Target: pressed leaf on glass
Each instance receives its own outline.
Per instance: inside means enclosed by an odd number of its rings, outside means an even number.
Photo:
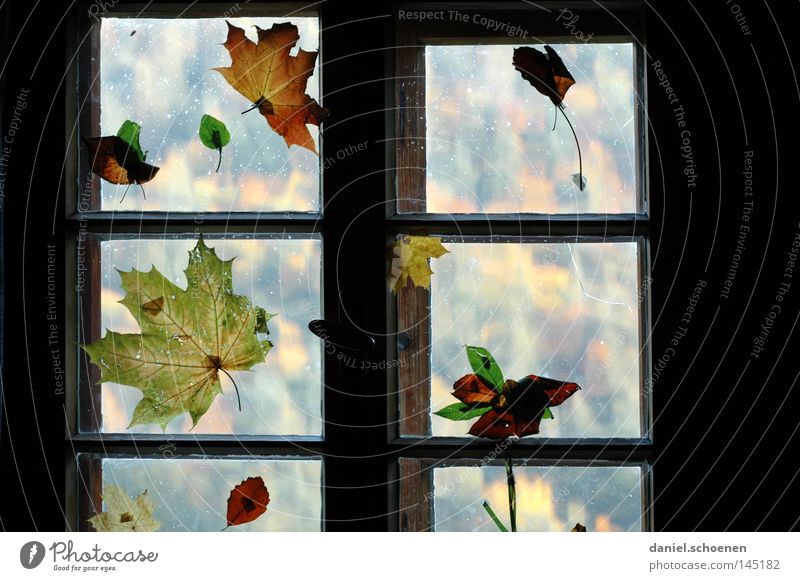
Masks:
[[[514,49],[512,63],[516,70],[539,92],[549,98],[556,108],[556,115],[553,130],[560,111],[568,124],[573,134],[578,152],[579,164],[579,171],[576,179],[573,175],[573,181],[581,192],[587,183],[583,176],[582,165],[582,157],[577,135],[568,117],[564,112],[563,101],[569,88],[575,84],[575,80],[560,57],[552,47],[544,45],[544,53],[532,47],[521,47]]]
[[[391,245],[391,259],[389,275],[389,281],[394,292],[398,292],[408,285],[430,289],[432,271],[429,264],[429,258],[439,258],[449,251],[441,243],[441,238],[429,236],[417,236],[403,235]]]
[[[491,354],[484,348],[469,346],[467,350],[468,359],[475,373],[466,375],[455,382],[453,394],[462,404],[452,404],[434,413],[450,420],[462,420],[480,418],[470,427],[469,434],[494,439],[505,439],[511,437],[522,437],[539,433],[540,419],[553,419],[550,407],[559,405],[581,388],[575,383],[551,379],[531,374],[517,381],[510,379],[503,380],[502,373]],[[495,383],[502,382],[499,389]]]
[[[133,500],[121,487],[104,482],[103,487],[102,498],[107,507],[106,511],[98,513],[87,521],[99,532],[153,532],[160,530],[160,523],[153,518],[154,505],[146,490]]]
[[[216,150],[219,154],[218,163],[215,171],[218,172],[221,165],[223,148],[230,142],[231,136],[224,122],[208,114],[204,114],[201,120],[198,133],[202,143],[210,149]]]
[[[139,323],[141,334],[125,334],[108,331],[104,337],[83,347],[101,371],[100,382],[115,382],[142,390],[143,397],[134,410],[129,426],[140,424],[157,424],[163,429],[175,418],[188,411],[194,426],[210,407],[217,395],[222,393],[220,372],[232,381],[238,397],[238,389],[229,372],[247,370],[264,361],[273,343],[258,337],[259,331],[268,333],[267,322],[273,315],[253,305],[247,297],[233,294],[232,259],[223,262],[201,237],[190,254],[185,272],[188,284],[184,290],[167,279],[153,267],[148,271],[119,272],[126,295],[121,302]]]
[[[252,521],[264,514],[270,501],[270,496],[263,479],[259,476],[248,478],[233,488],[227,502],[227,527],[244,524]]]
[[[87,137],[83,139],[88,149],[88,159],[92,172],[110,183],[121,185],[129,185],[137,184],[141,186],[155,177],[160,168],[145,163],[147,152],[142,150],[139,140],[142,126],[127,119],[119,129],[117,135],[100,137]],[[127,190],[120,201],[124,200]],[[146,196],[142,187],[143,196]]]
[[[315,100],[305,93],[308,79],[313,74],[317,53],[299,49],[294,57],[289,54],[300,39],[297,26],[289,22],[275,24],[268,29],[262,29],[256,26],[257,44],[247,37],[243,29],[227,22],[228,32],[224,45],[231,57],[231,66],[215,68],[233,88],[250,101],[253,109],[257,108],[273,130],[284,138],[287,147],[296,144],[316,153],[316,148],[306,124],[319,126],[330,112],[321,106]]]

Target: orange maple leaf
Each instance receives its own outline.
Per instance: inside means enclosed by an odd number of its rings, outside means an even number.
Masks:
[[[258,42],[254,42],[245,36],[244,30],[227,22],[228,34],[224,45],[231,57],[231,66],[215,68],[235,90],[248,99],[266,119],[273,130],[283,137],[288,147],[295,143],[316,153],[315,145],[306,124],[319,125],[330,113],[305,93],[308,78],[313,74],[317,53],[299,50],[296,56],[290,56],[290,52],[299,39],[298,27],[290,23],[278,23],[265,30],[256,26]]]

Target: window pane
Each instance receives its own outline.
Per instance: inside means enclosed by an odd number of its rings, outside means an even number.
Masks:
[[[149,163],[161,168],[153,180],[144,184],[147,200],[136,185],[119,204],[126,187],[102,182],[101,208],[105,210],[235,211],[316,211],[319,207],[319,157],[309,150],[296,146],[287,149],[283,138],[272,130],[257,109],[242,115],[252,104],[232,88],[213,67],[229,67],[230,57],[224,46],[227,30],[224,18],[171,19],[133,18],[104,18],[101,23],[101,135],[115,135],[125,119],[142,125],[140,141]],[[318,51],[319,26],[317,18],[293,17],[288,18],[228,18],[232,24],[244,29],[249,38],[255,39],[254,24],[266,30],[276,23],[290,21],[299,28],[300,40],[290,54],[295,55],[298,49]],[[204,146],[197,135],[200,121],[205,113],[224,121],[231,135],[231,141],[223,150],[220,171],[215,173],[219,153]],[[306,94],[319,101],[319,68],[308,82]],[[312,136],[318,142],[318,128],[309,125]]]
[[[568,531],[579,522],[592,532],[643,530],[642,505],[642,472],[639,466],[514,466],[517,503],[517,526],[519,531]],[[458,466],[433,469],[435,531],[498,531],[482,505],[485,499],[505,526],[509,527],[508,494],[505,468],[501,466],[468,467]]]
[[[639,289],[640,247],[638,242],[533,242],[457,243],[444,241],[449,253],[433,261],[430,293],[431,357],[430,402],[405,408],[435,411],[457,402],[451,394],[455,380],[471,372],[464,346],[482,346],[491,352],[506,378],[519,379],[531,374],[579,384],[583,388],[552,412],[555,418],[541,420],[540,437],[639,437],[642,433],[642,407],[640,401],[640,295]],[[431,433],[436,436],[466,436],[472,421],[453,421],[431,414]],[[426,397],[427,378],[406,377],[401,368],[401,387]],[[420,327],[411,327],[409,333],[416,336]]]
[[[321,531],[321,481],[322,463],[319,458],[242,458],[234,457],[223,459],[173,457],[168,443],[161,447],[165,459],[117,458],[102,459],[102,482],[120,487],[132,498],[146,491],[154,506],[153,517],[161,523],[160,531],[219,531],[226,526],[227,499],[234,487],[250,477],[261,476],[268,490],[270,499],[266,513],[255,520],[237,528],[246,531]],[[84,514],[94,515],[95,509],[90,504]],[[103,510],[109,509],[104,502]]]
[[[510,212],[553,213],[624,213],[637,211],[635,89],[633,70],[633,45],[629,43],[609,44],[552,44],[577,82],[564,98],[565,111],[575,128],[583,156],[583,173],[588,183],[582,192],[577,188],[578,156],[571,129],[561,114],[553,131],[555,111],[553,104],[530,85],[512,65],[514,45],[426,46],[426,89],[427,211],[441,213],[487,213]]]
[[[253,366],[250,371],[231,371],[240,394],[242,411],[238,410],[236,393],[230,379],[221,374],[223,395],[219,395],[194,429],[188,412],[173,420],[166,429],[171,433],[211,433],[321,435],[321,349],[319,340],[307,331],[307,321],[320,317],[320,262],[321,243],[319,239],[258,239],[234,238],[216,239],[207,237],[205,241],[223,261],[233,258],[233,293],[247,297],[252,303],[278,315],[268,323],[273,348],[267,354],[265,362]],[[100,323],[94,331],[99,339],[110,329],[119,333],[140,333],[139,326],[127,308],[119,302],[124,296],[118,271],[148,271],[152,265],[169,280],[184,289],[187,284],[184,270],[187,266],[188,251],[195,247],[196,239],[114,239],[100,242],[100,264],[94,276],[100,277]],[[101,388],[102,414],[102,432],[125,432],[142,394],[139,389],[112,383],[104,383]],[[161,433],[161,428],[155,424],[133,426],[132,431]],[[88,325],[89,313],[84,311],[84,325]]]

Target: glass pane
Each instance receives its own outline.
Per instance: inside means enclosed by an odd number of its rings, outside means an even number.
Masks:
[[[321,435],[321,343],[307,329],[308,321],[320,317],[320,261],[321,243],[319,239],[221,239],[205,238],[205,242],[224,260],[233,259],[233,293],[247,297],[252,303],[278,315],[268,323],[273,346],[263,362],[246,371],[230,371],[241,396],[241,412],[237,405],[237,397],[230,379],[221,375],[223,395],[219,395],[194,428],[187,412],[169,423],[166,431],[172,433],[211,433]],[[119,302],[124,296],[119,271],[148,271],[152,265],[168,279],[183,289],[187,286],[185,273],[189,251],[195,247],[196,239],[115,239],[101,242],[99,273],[101,288],[99,336],[104,336],[109,329],[119,333],[140,333],[139,326],[127,308]],[[138,389],[114,383],[104,383],[101,389],[102,411],[102,432],[125,432],[143,392]],[[134,425],[132,431],[162,433],[158,424]]]
[[[578,190],[578,154],[572,132],[561,113],[553,131],[556,110],[553,104],[530,85],[512,65],[514,45],[426,46],[427,211],[441,213],[498,213],[502,212],[561,213],[620,213],[637,212],[635,90],[633,71],[633,45],[629,43],[611,44],[552,44],[577,82],[569,90],[563,104],[577,134],[583,158],[583,173],[587,184],[583,191]]]
[[[555,419],[542,419],[540,437],[637,437],[641,436],[639,288],[639,245],[635,242],[603,243],[444,243],[449,253],[434,261],[431,288],[431,408],[432,412],[458,401],[451,394],[455,380],[471,372],[464,345],[480,346],[490,350],[506,378],[520,379],[530,374],[577,383],[583,389],[552,410]],[[465,436],[472,422],[451,421],[432,414],[432,434],[439,436]]]
[[[241,115],[253,104],[233,89],[214,68],[230,66],[228,50],[221,44],[226,40],[227,29],[224,18],[171,19],[134,18],[103,18],[101,27],[100,76],[102,136],[115,135],[125,119],[142,125],[140,141],[143,150],[148,151],[147,162],[161,168],[153,180],[144,184],[147,200],[136,185],[120,204],[126,186],[102,182],[101,208],[105,210],[216,211],[316,211],[319,207],[319,157],[309,150],[295,145],[288,149],[283,138],[272,130],[257,109]],[[276,23],[289,21],[299,28],[300,40],[290,54],[295,55],[298,49],[318,51],[319,27],[317,18],[293,17],[288,18],[228,18],[230,23],[244,29],[250,40],[256,39],[254,25],[267,29]],[[219,172],[215,172],[219,153],[203,145],[197,134],[203,114],[210,114],[225,123],[231,135],[231,142],[224,147]],[[319,101],[319,76],[317,67],[308,82],[306,93]],[[308,125],[314,140],[318,143],[318,128]]]
[[[637,466],[514,466],[517,506],[517,531],[569,531],[579,522],[591,532],[620,531],[640,531],[644,529],[642,507],[642,469]],[[498,531],[483,505],[486,500],[504,525],[509,527],[508,492],[505,467],[499,466],[467,467],[460,466],[433,469],[433,482],[435,531]]]
[[[102,460],[102,481],[106,484],[120,486],[132,499],[146,491],[154,506],[153,515],[160,524],[160,531],[219,531],[226,526],[227,500],[234,487],[250,477],[261,477],[269,492],[267,512],[252,522],[234,528],[244,531],[321,531],[321,482],[322,462],[319,458],[265,459],[229,458],[225,459],[197,458],[188,459],[172,457],[168,444],[162,447],[166,459],[116,458]],[[90,508],[86,514],[96,512]],[[108,510],[108,506],[104,503],[103,510]]]

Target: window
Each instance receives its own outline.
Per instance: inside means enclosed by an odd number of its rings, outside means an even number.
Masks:
[[[651,526],[648,317],[649,228],[641,102],[643,79],[640,50],[629,34],[640,26],[637,12],[580,12],[593,40],[581,43],[553,14],[537,9],[444,11],[446,21],[426,22],[397,10],[366,28],[348,10],[278,12],[253,4],[227,15],[204,5],[179,14],[164,7],[139,13],[116,8],[98,18],[82,13],[72,141],[77,174],[68,213],[69,287],[78,289],[69,344],[87,344],[113,333],[138,333],[137,320],[120,301],[126,294],[120,272],[146,272],[152,266],[180,288],[186,288],[186,262],[200,235],[222,260],[233,260],[232,292],[279,316],[269,321],[271,349],[264,364],[222,378],[222,393],[196,423],[185,413],[165,424],[130,425],[143,394],[121,382],[100,381],[100,368],[78,347],[70,355],[76,364],[68,454],[68,526],[88,531],[87,519],[101,509],[104,486],[120,485],[131,497],[147,489],[164,530],[219,530],[232,486],[260,475],[270,488],[270,517],[248,524],[248,530],[491,530],[495,526],[479,502],[488,499],[505,522],[503,458],[511,458],[517,475],[519,530],[569,530],[576,520],[595,530],[648,530]],[[290,21],[299,29],[299,49],[321,52],[306,92],[333,112],[320,131],[309,125],[319,157],[304,147],[287,147],[256,110],[240,116],[249,104],[211,69],[230,62],[223,41],[226,21],[245,30]],[[465,436],[469,422],[449,422],[431,413],[449,403],[452,383],[467,372],[466,344],[489,348],[512,378],[532,373],[576,382],[584,388],[536,437],[519,440],[498,455],[493,441]],[[553,108],[511,66],[513,47],[551,44],[578,79],[565,110],[580,142],[586,188],[579,188],[578,153],[564,115],[551,131]],[[160,174],[140,187],[109,184],[91,173],[82,137],[114,135],[128,119],[140,124],[142,149]],[[393,295],[386,283],[386,247],[405,234],[440,236],[449,253],[434,262],[430,289],[406,287]],[[196,133],[204,113],[223,120],[235,138],[219,152],[202,145]],[[326,335],[321,342],[307,327],[319,318],[375,344],[355,348]],[[387,33],[395,34],[394,48],[387,54]]]
[[[75,479],[67,483],[74,493],[71,526],[90,531],[88,518],[108,507],[103,491],[117,485],[132,498],[147,490],[162,530],[215,531],[225,527],[226,502],[233,487],[251,477],[261,477],[270,491],[270,516],[248,525],[248,530],[322,530],[322,463],[322,346],[307,329],[309,321],[322,317],[322,229],[320,159],[314,151],[321,141],[317,127],[308,125],[314,144],[289,147],[257,110],[241,116],[249,103],[213,69],[231,63],[224,42],[229,25],[242,29],[255,41],[254,25],[266,30],[287,21],[296,27],[300,38],[290,54],[319,51],[319,17],[314,12],[273,12],[260,8],[228,14],[203,8],[184,13],[151,11],[83,14],[78,78],[81,90],[75,113],[74,140],[114,135],[131,120],[140,126],[139,140],[150,164],[160,168],[153,178],[133,187],[99,178],[93,149],[78,148],[78,189],[74,193],[68,219],[74,259],[70,286],[77,290],[75,340],[83,346],[113,336],[112,356],[90,357],[88,351],[77,348],[78,376],[71,442]],[[241,313],[230,307],[236,299],[217,300],[225,283],[206,278],[215,304],[227,309],[220,319],[200,321],[204,289],[190,286],[187,264],[200,238],[222,261],[231,261],[231,292],[277,316],[256,334],[282,348],[268,351],[264,363],[219,374],[222,392],[197,419],[184,412],[160,425],[138,411],[150,395],[126,384],[127,366],[112,379],[126,357],[144,361],[147,373],[172,369],[172,378],[158,384],[165,402],[180,397],[185,365],[203,366],[177,346],[162,351],[143,341],[135,355],[127,352],[121,333],[142,333],[137,307],[123,301],[145,287],[152,267],[167,280],[154,283],[165,295],[144,303],[170,320],[163,329],[191,327],[196,331],[163,339],[192,344],[210,323],[217,333]],[[233,138],[217,152],[203,144],[197,135],[204,114],[222,120]],[[309,97],[320,100],[320,62],[316,63],[306,86]],[[187,379],[188,389],[203,382]],[[192,297],[174,296],[186,289]],[[167,284],[177,285],[167,297]]]
[[[509,523],[504,457],[511,457],[516,476],[518,530],[570,530],[578,521],[593,530],[649,530],[650,416],[648,322],[648,202],[644,169],[642,52],[631,35],[640,25],[636,11],[556,10],[528,5],[516,10],[454,9],[398,12],[395,99],[399,105],[395,133],[397,169],[396,213],[388,219],[390,235],[438,235],[449,252],[434,262],[430,289],[404,288],[397,297],[399,439],[407,444],[400,465],[400,509],[402,530],[497,530],[482,500],[494,507],[500,520]],[[451,394],[456,379],[471,372],[465,353],[466,344],[486,347],[511,378],[534,374],[577,383],[584,388],[563,407],[554,408],[556,420],[542,420],[538,436],[500,445],[465,435],[471,422],[451,421],[432,413],[456,401]],[[549,44],[578,81],[564,99],[563,116],[511,66],[515,47]]]
[[[731,4],[733,15],[715,3],[615,2],[397,3],[321,3],[302,13],[298,4],[194,2],[189,5],[120,1],[69,4],[6,2],[0,7],[4,46],[0,190],[3,238],[0,456],[4,477],[0,519],[5,530],[63,530],[84,527],[107,477],[126,487],[141,487],[139,457],[156,481],[159,469],[192,474],[192,500],[174,501],[175,479],[156,496],[167,528],[204,528],[225,509],[225,486],[248,474],[271,481],[275,511],[244,527],[368,531],[469,528],[493,529],[479,501],[487,500],[507,526],[501,469],[510,455],[520,483],[519,528],[565,528],[573,518],[592,528],[679,530],[785,530],[797,525],[795,463],[782,460],[796,424],[790,380],[798,372],[786,344],[794,329],[791,316],[796,284],[784,293],[797,226],[792,194],[780,192],[788,148],[774,146],[793,126],[780,122],[796,94],[787,78],[783,27],[794,20],[776,3],[767,11]],[[235,292],[279,314],[270,327],[276,347],[254,373],[238,373],[242,410],[226,377],[214,422],[188,432],[180,420],[163,432],[142,425],[126,432],[136,391],[92,381],[78,342],[131,323],[117,304],[120,278],[113,266],[163,269],[178,285],[197,228],[222,258],[236,258]],[[149,76],[148,88],[178,74],[166,65],[155,71],[130,60],[129,47],[149,47],[149,58],[165,59],[145,26],[176,19],[318,19],[320,56],[309,89],[332,114],[321,126],[319,172],[299,147],[255,149],[267,145],[267,121],[240,97],[199,66],[186,72],[234,107],[193,94],[173,118],[153,114],[146,123],[141,108],[175,95],[118,91],[106,92],[102,67],[109,65],[95,17],[133,26],[117,30],[119,69]],[[450,402],[453,381],[471,370],[464,353],[466,343],[489,348],[508,378],[538,372],[583,386],[531,435],[492,458],[496,442],[466,437],[472,422],[449,422],[429,413]],[[155,180],[128,190],[93,181],[87,188],[84,137],[115,133],[126,119],[142,123],[142,150],[162,170]],[[549,41],[578,80],[564,100],[581,145],[587,192],[570,187],[578,158],[569,126],[542,95],[508,69],[507,51],[527,44],[540,49]],[[432,261],[432,287],[395,295],[386,289],[387,247],[401,234],[440,236],[451,253]],[[618,95],[603,115],[619,117],[630,74],[647,115],[600,127],[588,90]],[[302,318],[272,299],[265,277],[295,273],[303,252]],[[360,331],[361,351],[326,346],[301,325],[317,317]],[[190,136],[206,111],[234,129],[217,175],[218,154]],[[318,501],[289,511],[296,519],[270,522],[286,489],[277,471],[319,491]],[[271,406],[264,374],[297,410],[318,409],[317,422],[305,423]],[[279,362],[289,345],[309,348],[320,343],[301,366],[309,381],[290,377]],[[578,64],[597,48],[633,46],[605,56],[607,83],[594,87],[599,70]],[[534,322],[509,328],[499,324],[506,298]],[[254,178],[270,173],[269,193],[296,192],[297,207],[285,211]],[[202,67],[228,64],[219,36],[208,34],[201,52],[220,56]],[[186,507],[199,499],[200,479],[208,483],[204,518],[191,522]],[[99,106],[113,94],[135,113],[115,118]],[[587,350],[585,336],[613,329],[624,331]],[[445,12],[442,19],[423,23],[398,10]],[[537,278],[506,277],[510,256]],[[492,93],[484,104],[464,99],[472,84]],[[471,76],[469,59],[494,76]],[[179,185],[171,198],[163,188],[170,175]],[[605,411],[594,424],[583,421],[597,406]],[[466,274],[477,283],[472,291],[458,287]],[[448,318],[464,317],[464,338]],[[767,318],[774,303],[783,305],[779,319]],[[278,260],[271,248],[295,245]],[[458,132],[465,150],[445,141]],[[428,133],[440,139],[429,158]],[[102,409],[115,403],[117,422]]]

